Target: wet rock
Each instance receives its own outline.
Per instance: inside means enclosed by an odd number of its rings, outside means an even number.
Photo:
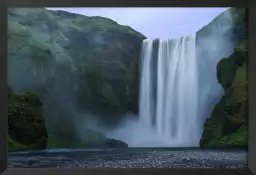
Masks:
[[[128,148],[128,144],[122,141],[113,139],[107,139],[106,142],[105,142],[108,147],[113,148]]]

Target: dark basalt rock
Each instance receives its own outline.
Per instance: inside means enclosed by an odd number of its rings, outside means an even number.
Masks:
[[[128,148],[128,144],[122,141],[114,139],[107,139],[105,143],[108,147],[113,148]]]

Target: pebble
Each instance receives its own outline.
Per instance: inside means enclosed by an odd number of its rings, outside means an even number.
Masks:
[[[133,151],[116,151],[114,150],[109,152],[103,153],[98,153],[92,154],[91,152],[89,155],[86,151],[72,154],[71,156],[66,154],[65,152],[61,153],[60,151],[59,155],[52,155],[46,157],[42,156],[24,155],[26,156],[8,155],[8,166],[12,168],[28,168],[32,167],[49,168],[247,168],[247,152],[243,151],[231,151],[209,150],[167,150],[151,151],[147,150]],[[33,164],[29,163],[28,159],[29,160],[33,160]],[[85,157],[80,157],[82,153]]]

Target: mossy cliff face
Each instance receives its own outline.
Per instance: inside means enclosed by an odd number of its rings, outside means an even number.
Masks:
[[[202,78],[206,78],[204,72],[206,71],[218,78],[219,85],[214,82],[205,86],[200,92],[209,96],[208,100],[213,102],[209,105],[214,107],[211,113],[207,114],[210,118],[206,120],[200,144],[201,147],[245,147],[247,143],[247,125],[245,124],[248,117],[247,114],[247,96],[246,92],[247,82],[246,76],[247,64],[247,51],[246,47],[247,29],[247,13],[245,8],[229,8],[196,33],[197,38],[196,42],[197,48],[197,55],[198,59],[203,59],[207,56],[207,65],[198,64],[202,68],[199,74]],[[224,89],[224,95],[220,98],[211,98],[211,94],[208,93],[217,89]]]
[[[248,99],[247,88],[248,84],[247,79],[247,65],[248,61],[247,48],[247,40],[243,40],[237,47],[234,52],[230,57],[222,59],[218,64],[217,69],[217,75],[219,83],[224,87],[225,93],[218,104],[215,107],[212,113],[210,118],[205,122],[204,131],[201,139],[200,146],[203,147],[232,147],[247,148],[248,144],[248,103],[247,105]]]
[[[231,43],[230,40],[235,44],[230,46],[233,52],[234,47],[233,46],[238,44],[239,43],[244,39],[247,28],[247,13],[245,8],[228,8],[228,9],[219,15],[215,18],[207,25],[206,25],[197,32],[196,33],[197,38],[196,38],[198,43],[210,41],[209,38],[215,41],[215,40],[219,40],[225,44],[228,42]],[[224,52],[228,48],[226,44],[226,48],[225,46],[222,51]],[[209,47],[208,48],[208,50],[213,50],[213,48]],[[202,47],[205,45],[199,45]],[[207,47],[206,45],[204,49],[206,49]],[[203,50],[206,51],[207,53],[207,50]]]
[[[42,149],[46,148],[48,136],[44,119],[42,115],[42,103],[38,97],[33,93],[26,92],[22,93],[16,93],[9,90],[8,93],[8,141],[9,151],[13,151],[25,149]]]
[[[94,114],[108,120],[117,114],[121,114],[125,111],[137,112],[138,104],[138,63],[142,41],[145,37],[128,26],[124,26],[120,25],[114,21],[103,17],[91,17],[60,11],[52,11],[42,8],[8,8],[8,84],[14,91],[21,92],[28,91],[35,92],[43,102],[43,111],[46,124],[51,140],[56,140],[55,137],[64,138],[69,142],[70,138],[75,138],[79,140],[88,140],[81,137],[81,133],[89,138],[102,138],[99,133],[94,135],[92,131],[86,130],[80,131],[86,126],[82,126],[86,115],[84,113]],[[89,139],[89,144],[99,144],[93,139]],[[59,143],[48,143],[51,145],[59,145]],[[104,138],[100,140],[104,143]]]
[[[116,108],[137,111],[137,77],[134,73],[138,67],[137,64],[139,58],[141,43],[145,37],[127,26],[120,25],[110,19],[99,17],[89,17],[70,13],[62,11],[50,11],[43,8],[10,8],[8,14],[8,53],[10,66],[9,77],[9,84],[15,88],[19,82],[19,89],[42,89],[52,91],[61,86],[58,90],[62,90],[66,97],[70,94],[75,96],[73,100],[80,109],[92,110]],[[29,82],[21,83],[16,79],[25,74]]]

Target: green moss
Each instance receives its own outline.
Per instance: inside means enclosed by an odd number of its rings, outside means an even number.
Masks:
[[[227,140],[226,143],[228,145],[232,145],[240,147],[246,147],[244,148],[248,147],[248,128],[246,127],[241,127],[237,132],[227,135],[225,139]]]
[[[30,91],[37,92],[44,102],[44,115],[46,122],[47,128],[50,134],[58,134],[54,136],[50,135],[50,147],[61,147],[69,141],[79,146],[73,139],[66,139],[76,137],[76,125],[73,120],[75,114],[69,111],[63,111],[63,106],[70,106],[66,103],[72,103],[72,107],[80,112],[82,111],[91,112],[99,112],[107,118],[106,112],[120,110],[124,111],[137,109],[138,88],[135,76],[138,76],[135,71],[137,67],[133,63],[138,61],[140,52],[141,41],[146,37],[128,26],[123,26],[110,19],[99,17],[90,17],[62,11],[53,11],[42,8],[8,8],[8,81],[11,85],[16,86],[25,91]],[[93,136],[89,134],[87,138],[78,138],[79,142],[83,142],[85,144],[98,143],[97,136]],[[28,127],[26,135],[34,134],[34,130]],[[17,82],[24,77],[27,78],[23,81]]]
[[[104,104],[109,105],[115,107],[119,107],[120,103],[119,105],[118,100],[114,93],[112,88],[109,84],[105,82],[105,84],[104,82],[101,90],[102,98],[102,100]]]
[[[15,141],[8,135],[7,142],[8,140],[8,151],[11,152],[24,150],[28,150],[32,148],[31,147],[26,145],[24,145]]]
[[[246,148],[248,143],[247,141],[248,125],[248,98],[247,89],[248,85],[247,76],[247,66],[248,62],[247,51],[247,40],[243,40],[236,48],[235,51],[229,58],[225,58],[221,60],[218,64],[217,68],[218,74],[218,80],[225,90],[225,93],[218,104],[214,108],[210,118],[206,120],[202,137],[200,143],[200,147],[239,147]]]
[[[21,93],[13,92],[9,89],[8,96],[8,140],[9,146],[11,150],[16,150],[20,148],[23,149],[27,148],[34,149],[42,149],[46,147],[47,138],[47,134],[46,127],[44,122],[44,118],[42,116],[42,104],[38,97],[33,93],[27,92]]]
[[[47,144],[47,148],[81,148],[85,146],[80,142],[70,138],[56,134],[49,134],[48,142]]]
[[[218,137],[211,139],[207,146],[210,147],[219,147],[236,148],[243,148],[247,149],[248,145],[248,128],[244,127],[241,127],[240,129],[233,133],[231,133],[227,135],[222,137]]]
[[[61,82],[65,84],[79,83],[78,92],[73,94],[78,107],[84,110],[86,108],[91,109],[95,107],[96,111],[107,109],[112,110],[118,107],[124,109],[136,111],[137,105],[138,94],[134,92],[138,90],[136,79],[131,77],[138,76],[132,66],[139,58],[141,42],[146,37],[127,26],[123,26],[110,19],[101,17],[89,17],[62,11],[52,11],[42,8],[8,8],[8,45],[9,67],[10,75],[15,77],[16,71],[27,76],[25,77],[33,77],[31,84],[40,89],[50,87],[49,79],[54,81],[53,79],[65,76],[69,79],[74,77],[78,80],[75,82]],[[20,71],[11,70],[12,65],[20,65],[14,67]],[[63,64],[67,65],[65,69],[61,68]],[[32,89],[36,91],[39,89]]]
[[[225,11],[223,12],[214,19],[207,25],[205,26],[196,33],[197,37],[197,39],[204,38],[213,35],[211,36],[219,35],[218,27],[219,28],[225,27],[227,29],[223,35],[224,36],[230,36],[230,38],[234,43],[238,43],[240,42],[248,36],[246,36],[247,32],[247,13],[246,8],[236,8],[232,7],[234,8],[229,8]]]

